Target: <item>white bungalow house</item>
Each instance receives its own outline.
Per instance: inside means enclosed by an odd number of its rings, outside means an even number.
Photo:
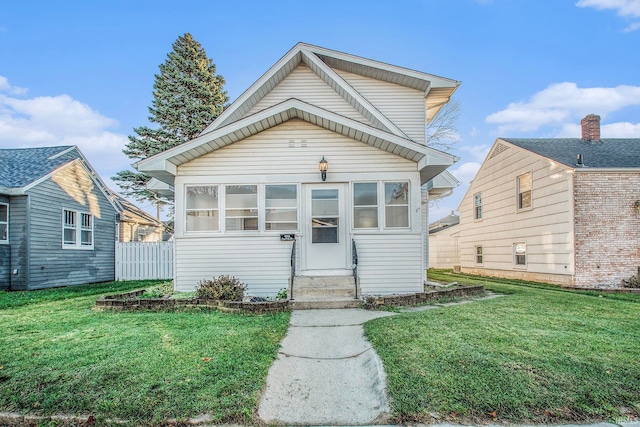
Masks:
[[[429,191],[443,193],[447,178],[431,182],[458,158],[426,146],[425,126],[454,93],[460,82],[306,44],[300,42],[275,64],[195,139],[137,163],[137,168],[157,179],[154,186],[175,189],[175,287],[179,290],[192,290],[200,280],[223,274],[234,275],[247,284],[251,295],[272,296],[286,286],[294,273],[293,290],[307,280],[321,288],[332,283],[330,276],[352,278],[357,257],[357,278],[362,294],[408,293],[422,290],[426,266]]]

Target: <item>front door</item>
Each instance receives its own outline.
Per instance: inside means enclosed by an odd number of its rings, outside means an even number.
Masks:
[[[346,184],[309,184],[304,186],[305,198],[305,214],[304,237],[305,245],[304,264],[307,270],[322,274],[324,272],[329,274],[333,271],[338,272],[347,268],[347,250],[348,246],[345,202]]]

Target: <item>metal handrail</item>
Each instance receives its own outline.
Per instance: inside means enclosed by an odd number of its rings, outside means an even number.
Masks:
[[[296,241],[294,240],[293,242],[290,260],[291,266],[290,288],[290,292],[289,299],[292,300],[294,299],[293,294],[293,287],[294,279],[296,272]]]
[[[358,257],[356,243],[354,239],[352,239],[352,267],[354,280],[355,290],[355,295],[354,299],[358,299]]]

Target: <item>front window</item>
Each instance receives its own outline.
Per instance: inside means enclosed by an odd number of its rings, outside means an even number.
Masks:
[[[531,172],[529,172],[524,174],[517,177],[517,205],[518,209],[526,209],[532,207],[532,179]]]
[[[475,248],[475,252],[476,264],[482,264],[483,262],[483,247],[481,246],[476,246]]]
[[[8,243],[9,223],[8,211],[9,207],[8,204],[0,203],[0,243]]]
[[[409,187],[408,182],[384,182],[385,194],[385,228],[405,228],[409,227]]]
[[[527,258],[526,243],[516,243],[514,246],[514,261],[516,266],[526,266],[527,264]]]
[[[298,229],[297,216],[297,187],[294,183],[290,185],[265,185],[265,230],[276,230],[281,231]]]
[[[186,231],[215,231],[219,230],[218,186],[186,186]]]
[[[258,230],[258,208],[257,185],[228,185],[225,190],[226,197],[225,198],[225,225],[227,231],[235,231]]]
[[[92,249],[94,244],[94,234],[93,226],[94,218],[92,214],[78,211],[65,209],[63,212],[63,248]]]
[[[474,195],[474,218],[477,219],[481,219],[482,217],[482,193],[478,193]]]
[[[354,215],[354,228],[378,228],[378,184],[374,182],[372,183],[354,183],[353,186],[354,199],[353,203]]]

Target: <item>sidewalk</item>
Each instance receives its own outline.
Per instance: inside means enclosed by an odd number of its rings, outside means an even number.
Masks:
[[[278,358],[271,367],[267,379],[267,386],[260,403],[258,416],[267,423],[317,425],[356,425],[384,423],[390,411],[385,389],[386,383],[382,362],[371,345],[365,338],[362,324],[371,319],[393,315],[387,312],[374,312],[358,309],[339,309],[335,310],[300,310],[292,312],[289,331],[283,340]]]

